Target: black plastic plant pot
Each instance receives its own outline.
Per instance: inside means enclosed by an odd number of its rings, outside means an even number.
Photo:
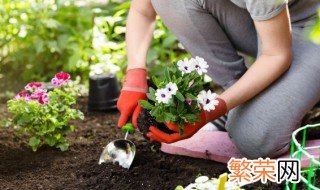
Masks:
[[[116,104],[120,93],[120,86],[115,75],[113,74],[105,73],[103,74],[95,75],[90,77],[89,80],[89,91],[88,110],[91,111],[106,111],[113,110],[116,108]]]

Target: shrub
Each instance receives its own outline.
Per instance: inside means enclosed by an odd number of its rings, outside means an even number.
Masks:
[[[12,115],[11,123],[13,124],[13,127],[23,134],[27,134],[30,138],[28,143],[32,148],[33,151],[35,151],[44,144],[48,144],[49,146],[59,148],[63,151],[68,149],[69,145],[66,139],[67,133],[74,131],[74,126],[69,124],[70,119],[83,119],[83,113],[76,109],[70,107],[76,103],[76,96],[78,95],[77,88],[69,81],[70,75],[62,72],[57,74],[52,80],[52,83],[55,87],[49,92],[45,89],[43,83],[35,82],[30,83],[25,86],[25,90],[17,94],[15,98],[7,102],[8,110]]]

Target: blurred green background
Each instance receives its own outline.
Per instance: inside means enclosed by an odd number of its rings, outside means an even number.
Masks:
[[[86,84],[89,74],[105,72],[115,72],[121,81],[124,75],[124,71],[127,63],[124,39],[125,37],[125,24],[126,18],[131,1],[125,0],[22,0],[0,0],[0,94],[10,94],[7,92],[16,92],[28,82],[33,81],[47,81],[57,72],[62,70],[71,73],[73,79],[78,75],[82,83]],[[151,65],[149,71],[156,76],[161,70],[156,68],[162,65],[170,63],[189,55],[185,52],[182,46],[173,35],[169,32],[158,17],[153,43],[147,58],[147,64]],[[320,44],[320,21],[312,30],[308,32],[308,36],[315,42]]]
[[[83,0],[0,0],[0,77],[0,91],[2,94],[6,91],[16,91],[20,89],[28,82],[33,81],[48,81],[57,72],[62,70],[70,73],[73,77],[77,76],[81,77],[81,82],[86,83],[90,73],[111,72],[116,73],[120,80],[123,80],[124,71],[127,63],[124,39],[125,37],[125,22],[130,5],[130,1]],[[167,30],[159,19],[157,19],[157,28],[154,33],[154,39],[148,55],[148,64],[156,65],[169,63],[187,55],[174,36]],[[159,70],[151,67],[154,73]]]

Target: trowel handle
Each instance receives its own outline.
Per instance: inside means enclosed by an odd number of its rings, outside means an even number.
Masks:
[[[133,134],[135,131],[135,129],[132,123],[128,123],[122,127],[121,130],[125,133]]]

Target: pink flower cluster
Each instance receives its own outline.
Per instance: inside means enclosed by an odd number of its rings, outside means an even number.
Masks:
[[[30,82],[32,83],[28,83],[25,87],[25,90],[20,92],[15,96],[15,100],[22,99],[23,99],[26,101],[34,100],[41,104],[47,104],[49,101],[49,97],[46,91],[47,90],[42,89],[43,84],[36,82]]]
[[[66,84],[67,82],[70,78],[70,74],[64,72],[61,72],[57,73],[53,79],[51,81],[52,85],[54,85],[56,87]]]
[[[41,104],[47,104],[49,101],[49,97],[47,92],[44,88],[43,90],[43,84],[39,82],[30,82],[25,86],[24,90],[20,92],[16,95],[14,99],[16,100],[23,99],[26,101],[34,100]],[[67,83],[67,82],[70,78],[70,74],[64,72],[60,72],[55,75],[55,76],[51,81],[52,84],[56,87],[58,87]]]
[[[26,102],[27,101],[31,100],[30,95],[27,91],[22,91],[20,92],[16,95],[14,99],[16,100],[21,99],[23,98]]]
[[[32,82],[28,83],[25,87],[25,90],[28,91],[34,91],[38,89],[42,88],[43,84],[39,82]]]
[[[47,104],[49,101],[49,97],[46,91],[47,90],[39,89],[37,90],[30,95],[31,100],[35,100],[39,102],[37,103],[43,104]]]

